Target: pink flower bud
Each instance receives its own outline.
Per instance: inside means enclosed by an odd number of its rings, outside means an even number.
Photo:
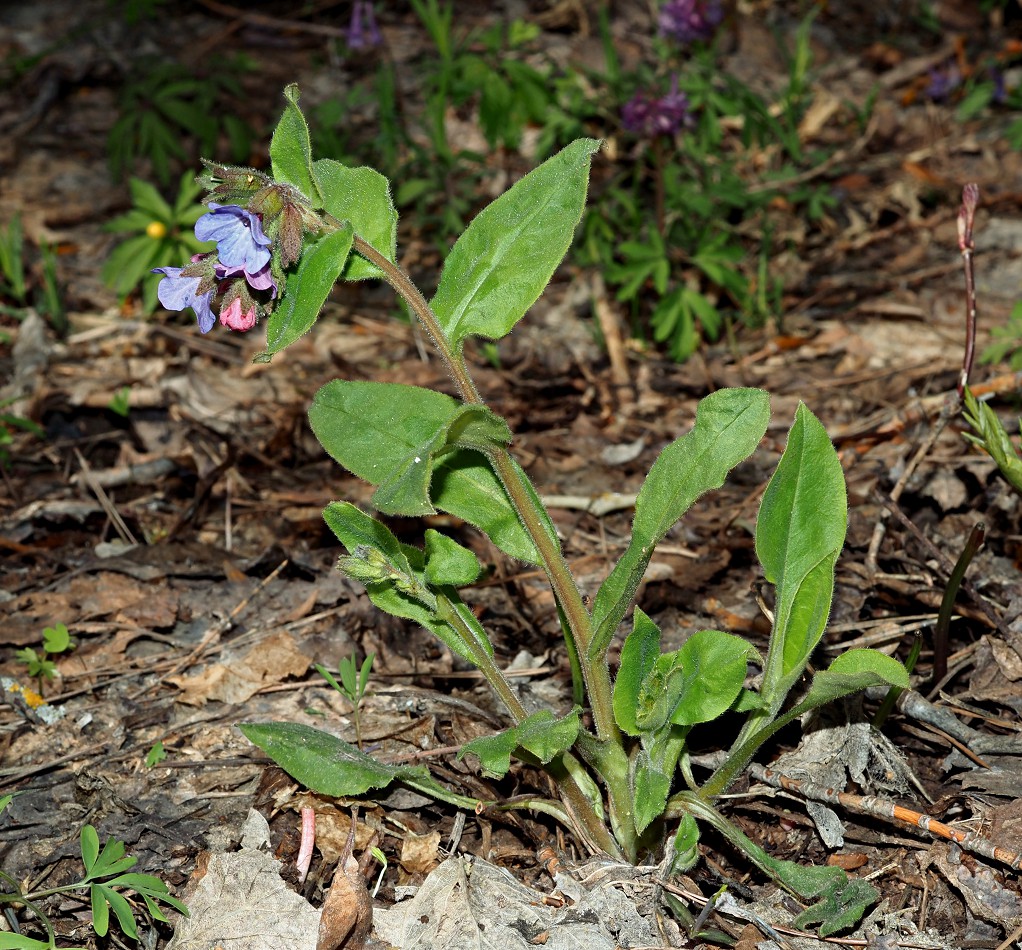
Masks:
[[[255,326],[257,319],[254,305],[245,313],[242,312],[242,304],[241,299],[236,297],[220,312],[220,322],[232,330],[243,332],[251,329]]]

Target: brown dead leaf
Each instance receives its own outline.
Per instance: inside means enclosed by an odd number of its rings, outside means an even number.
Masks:
[[[317,950],[363,950],[372,927],[372,904],[358,860],[353,855],[357,822],[357,809],[352,814],[352,824],[344,851],[339,860],[321,912]]]
[[[225,658],[224,662],[212,665],[201,673],[194,676],[169,677],[167,681],[183,690],[177,701],[199,707],[211,699],[233,704],[243,703],[267,686],[279,683],[291,676],[302,676],[307,670],[311,661],[298,649],[294,640],[288,633],[281,631],[256,644],[244,654]]]
[[[408,872],[412,874],[427,874],[439,865],[439,855],[438,851],[441,835],[437,830],[423,835],[410,834],[403,840],[400,859],[401,866]]]

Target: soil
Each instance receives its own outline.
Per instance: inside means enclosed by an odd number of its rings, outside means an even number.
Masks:
[[[124,175],[111,181],[106,149],[127,79],[146,59],[180,63],[204,77],[241,51],[255,62],[221,104],[256,130],[250,163],[261,166],[286,83],[297,80],[309,111],[373,68],[372,54],[338,55],[351,4],[225,6],[212,0],[169,7],[57,0],[0,10],[1,223],[21,214],[33,288],[41,284],[40,244],[55,248],[67,327],[8,306],[0,316],[0,394],[13,400],[2,410],[34,421],[45,437],[14,428],[0,487],[0,676],[0,794],[18,792],[0,822],[0,869],[13,880],[52,887],[80,876],[78,830],[89,822],[187,898],[215,855],[236,848],[252,808],[268,817],[272,850],[293,888],[319,907],[349,829],[348,804],[304,791],[239,733],[238,722],[285,721],[328,729],[389,761],[424,761],[449,788],[490,802],[551,792],[543,775],[522,765],[495,782],[455,755],[464,742],[508,725],[483,680],[423,631],[376,612],[360,586],[333,570],[340,550],[320,511],[339,498],[367,507],[371,490],[329,460],[312,435],[304,413],[317,389],[335,376],[452,389],[424,334],[399,318],[388,288],[368,283],[336,290],[315,330],[271,363],[254,363],[260,334],[199,333],[186,314],[144,313],[138,299],[119,300],[99,274],[117,239],[102,226],[131,205]],[[627,334],[627,316],[595,273],[566,264],[519,328],[493,351],[470,351],[479,392],[515,431],[514,453],[545,497],[580,587],[591,597],[629,540],[632,495],[662,448],[690,428],[698,400],[723,386],[759,386],[771,393],[772,421],[759,451],[689,512],[656,552],[637,598],[674,650],[697,628],[727,629],[766,651],[769,604],[752,534],[759,502],[801,400],[825,423],[846,472],[850,520],[830,624],[814,666],[859,645],[903,658],[922,636],[914,693],[875,732],[865,728],[882,696],[868,695],[804,732],[842,737],[836,750],[811,749],[792,727],[761,753],[761,765],[849,793],[882,796],[1014,855],[1022,852],[1018,713],[1022,710],[1020,502],[991,459],[964,439],[961,415],[942,415],[962,371],[966,300],[956,224],[963,184],[977,182],[976,259],[980,352],[1009,317],[1022,279],[1019,153],[1009,145],[1010,109],[988,109],[967,120],[924,94],[933,67],[1017,55],[1022,28],[1014,5],[986,12],[967,2],[820,5],[812,28],[814,100],[801,134],[832,157],[808,176],[829,182],[838,204],[813,225],[789,214],[769,266],[784,282],[783,319],[709,344],[683,365]],[[1014,869],[910,825],[836,804],[838,843],[799,794],[777,792],[760,769],[721,805],[731,819],[774,856],[843,867],[880,890],[877,946],[1011,947],[1022,932],[1022,892]],[[427,877],[452,850],[486,859],[546,894],[555,887],[539,849],[552,843],[567,866],[588,856],[582,844],[540,813],[491,809],[475,816],[400,790],[362,801],[359,823],[376,831],[389,864],[375,903],[381,908]],[[489,573],[466,597],[492,634],[496,655],[529,703],[571,708],[570,671],[545,578],[448,517],[436,516],[392,525],[411,544],[425,527],[441,528],[475,550]],[[783,82],[785,65],[773,38],[791,38],[805,10],[792,3],[750,0],[730,10],[724,66],[765,92]],[[458,13],[458,28],[485,27],[515,15],[537,22],[548,54],[585,65],[600,60],[594,13],[583,3],[510,2]],[[685,884],[693,912],[725,882],[737,901],[754,907],[775,889],[742,855],[708,833]],[[396,64],[406,110],[422,109],[415,77],[430,44],[410,9],[377,3],[386,52]],[[76,644],[41,686],[54,721],[18,700],[31,682],[15,651],[40,648],[43,628],[65,623]],[[422,221],[401,221],[398,258],[426,288],[438,275],[437,238]],[[352,655],[376,657],[360,715],[316,673]],[[1014,432],[1018,379],[1006,364],[976,366],[970,379]],[[612,3],[610,21],[626,67],[651,43],[645,4]],[[986,531],[956,599],[946,648],[931,634],[956,561],[977,524]],[[43,904],[63,945],[108,945],[88,929],[88,905],[56,898]],[[303,806],[317,809],[321,844],[304,885],[294,872]],[[718,913],[710,924],[750,948],[766,925]],[[495,190],[531,167],[526,153],[494,159]],[[482,141],[471,115],[449,115],[449,132]],[[350,149],[373,130],[371,113],[353,114]],[[726,747],[728,724],[699,740],[702,755]],[[147,947],[162,947],[172,928],[146,923]],[[625,155],[595,160],[594,188]],[[874,94],[867,123],[841,118]],[[722,945],[674,931],[674,946]],[[16,915],[25,933],[39,935],[27,913]],[[800,908],[773,900],[789,923]],[[110,406],[126,392],[126,416]]]

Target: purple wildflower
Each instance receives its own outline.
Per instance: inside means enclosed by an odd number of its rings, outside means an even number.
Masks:
[[[351,49],[359,49],[378,46],[382,43],[382,38],[376,23],[372,0],[355,0],[346,36],[347,45]],[[363,18],[365,22],[363,27]]]
[[[662,37],[669,37],[682,44],[710,39],[717,28],[723,20],[724,12],[720,0],[670,0],[660,9],[659,22],[659,32]]]
[[[675,135],[682,127],[690,127],[693,121],[689,108],[687,96],[679,90],[677,76],[673,76],[670,91],[664,96],[656,98],[647,92],[639,92],[621,108],[622,123],[627,131],[650,138],[660,135]]]
[[[211,309],[211,302],[214,295],[213,290],[201,294],[197,293],[201,281],[200,277],[182,276],[182,268],[172,267],[155,268],[153,273],[160,273],[164,275],[158,287],[158,299],[167,310],[182,310],[189,307],[195,312],[201,333],[208,333],[216,321]]]
[[[237,205],[222,205],[209,201],[210,211],[199,218],[195,225],[195,235],[201,241],[217,241],[217,255],[221,264],[228,268],[243,268],[246,275],[255,275],[269,264],[271,256],[270,248],[271,240],[264,234],[259,217],[251,212]]]
[[[924,94],[933,101],[942,101],[946,99],[961,85],[962,77],[957,65],[952,62],[940,67],[936,67],[930,70],[928,83],[924,90]]]
[[[271,273],[271,266],[269,262],[264,267],[253,273],[246,271],[244,267],[225,267],[218,264],[215,270],[217,278],[222,278],[243,275],[252,288],[258,290],[272,290],[271,297],[276,299],[277,293],[277,284]]]

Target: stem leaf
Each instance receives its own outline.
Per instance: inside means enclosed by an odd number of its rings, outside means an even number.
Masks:
[[[506,335],[537,299],[567,251],[584,208],[591,158],[601,145],[596,139],[578,139],[521,179],[478,214],[458,240],[445,262],[438,289],[431,304],[451,345],[458,350],[467,337],[474,335],[496,340]]]
[[[544,764],[549,763],[556,755],[569,749],[574,743],[580,728],[579,711],[577,707],[564,717],[557,720],[549,709],[542,709],[529,716],[517,725],[494,735],[478,737],[465,744],[458,754],[459,760],[469,753],[478,757],[483,773],[496,778],[502,777],[510,770],[510,759],[517,749],[525,750]]]
[[[340,221],[349,221],[353,231],[378,251],[390,262],[395,263],[398,214],[393,203],[387,178],[375,170],[367,167],[349,168],[332,159],[320,159],[313,164],[313,169],[323,200],[323,209]],[[350,255],[341,276],[345,281],[385,277],[378,267],[359,255]]]
[[[276,180],[293,185],[317,206],[321,207],[321,198],[312,165],[310,136],[307,123],[298,105],[299,95],[298,85],[293,83],[285,87],[284,94],[287,104],[271,138],[270,153],[273,175]]]
[[[353,236],[350,226],[332,232],[306,246],[302,253],[296,270],[288,276],[283,289],[283,299],[267,320],[267,350],[255,358],[257,362],[268,362],[271,357],[304,335],[314,324],[335,282],[343,271],[350,254]]]

